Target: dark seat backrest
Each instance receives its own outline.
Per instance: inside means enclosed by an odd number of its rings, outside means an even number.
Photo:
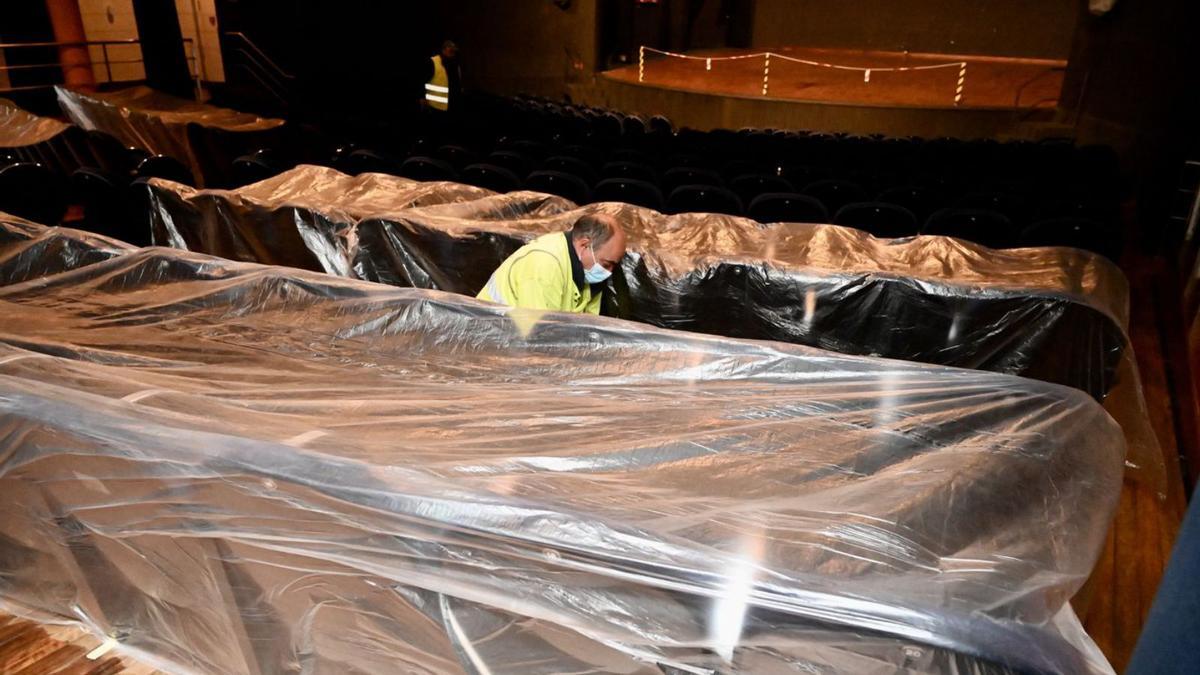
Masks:
[[[613,161],[605,164],[602,168],[601,174],[603,178],[628,178],[657,184],[658,179],[657,174],[651,167],[637,162],[619,161]]]
[[[447,162],[457,169],[460,169],[470,164],[476,163],[480,160],[477,154],[463,147],[455,145],[443,145],[435,151],[436,158],[441,160]]]
[[[915,235],[918,231],[918,220],[912,212],[902,206],[881,202],[855,202],[842,207],[835,215],[833,219],[834,224],[852,227],[865,231],[876,237],[891,238]]]
[[[542,164],[542,169],[562,172],[571,174],[580,178],[590,185],[594,184],[598,179],[595,170],[590,164],[579,158],[572,156],[557,155],[547,158]]]
[[[533,165],[533,161],[525,155],[519,152],[512,150],[496,150],[487,157],[484,163],[503,167],[511,171],[517,175],[524,175],[530,171]]]
[[[581,178],[569,173],[551,170],[534,171],[525,179],[525,189],[552,194],[568,199],[578,205],[588,203],[590,199],[590,190],[588,184]]]
[[[1038,221],[1023,230],[1020,239],[1021,246],[1063,246],[1084,249],[1103,255],[1115,261],[1119,258],[1121,250],[1121,236],[1116,228],[1091,219],[1075,217],[1064,217]]]
[[[730,181],[729,186],[746,204],[759,195],[767,193],[788,193],[796,191],[793,184],[781,176],[766,174],[749,174],[737,176]]]
[[[834,213],[843,206],[850,203],[863,201],[867,198],[866,192],[862,186],[855,182],[837,179],[826,179],[811,183],[802,190],[802,194],[813,197],[821,201],[827,210]]]
[[[669,169],[662,175],[661,188],[669,195],[676,189],[684,185],[699,185],[724,186],[724,181],[717,172],[699,167],[682,166]]]
[[[518,176],[506,167],[483,163],[466,166],[460,176],[460,180],[465,183],[497,192],[510,192],[520,189],[521,182]]]
[[[932,212],[938,208],[940,199],[939,191],[932,187],[920,185],[903,185],[885,189],[876,197],[876,201],[902,206],[912,212],[917,218],[919,222],[923,222]]]
[[[922,230],[922,234],[956,237],[994,248],[1001,248],[1019,245],[1020,234],[1012,225],[1008,218],[992,211],[972,209],[948,208],[937,211],[928,218]]]
[[[59,224],[67,209],[67,190],[61,178],[40,164],[25,162],[17,162],[0,167],[0,210],[41,224],[53,226]]]
[[[191,171],[181,162],[175,158],[164,155],[154,155],[141,160],[134,171],[134,177],[139,178],[159,178],[191,186],[195,185]]]
[[[736,216],[743,215],[743,206],[740,199],[731,191],[723,187],[708,185],[683,185],[672,191],[667,201],[667,212],[672,213],[697,212],[710,213],[718,213]]]
[[[400,166],[399,175],[410,179],[424,181],[450,181],[458,179],[458,175],[451,164],[445,161],[428,157],[417,156],[406,159]]]
[[[399,163],[377,151],[365,148],[352,150],[342,163],[339,169],[346,173],[353,175],[359,175],[365,173],[383,173],[397,176],[399,169]]]
[[[631,178],[608,178],[602,180],[596,185],[592,195],[592,202],[622,202],[641,206],[659,211],[665,211],[665,201],[660,190],[652,183]]]
[[[748,217],[762,223],[788,222],[805,223],[828,223],[830,219],[827,211],[823,204],[815,198],[795,193],[765,193],[753,198],[748,208]]]

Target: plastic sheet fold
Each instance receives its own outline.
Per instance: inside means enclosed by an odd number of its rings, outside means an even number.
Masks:
[[[35,115],[21,108],[7,99],[0,99],[0,159],[7,155],[21,161],[39,163],[62,175],[66,175],[82,166],[94,163],[94,158],[83,134],[79,129],[57,119]]]
[[[46,141],[63,132],[70,125],[52,118],[42,117],[26,111],[7,99],[0,99],[0,148],[9,148],[32,145]]]
[[[0,606],[48,620],[75,621],[117,640],[119,650],[175,672],[685,673],[752,672],[1111,673],[1066,603],[1087,576],[1102,546],[1120,488],[1124,444],[1118,427],[1092,398],[1075,389],[1001,374],[839,354],[790,344],[713,337],[608,318],[512,310],[439,291],[397,288],[282,267],[266,267],[165,248],[135,249],[102,237],[0,217],[0,581]]]
[[[285,123],[282,119],[262,118],[252,114],[182,99],[142,86],[108,92],[83,92],[56,85],[55,89],[60,107],[69,119],[83,129],[103,131],[115,137],[126,145],[173,157],[188,164],[200,185],[221,185],[229,160],[266,142]],[[213,154],[220,155],[220,161],[214,161]]]

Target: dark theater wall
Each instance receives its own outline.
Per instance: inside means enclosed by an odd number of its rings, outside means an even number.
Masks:
[[[755,0],[753,46],[770,47],[794,45],[854,49],[864,49],[1065,59],[1069,54],[1079,9],[1074,0]]]
[[[568,3],[557,3],[550,0],[510,0],[500,3],[489,0],[446,0],[435,4],[446,36],[460,44],[464,86],[499,93],[529,93],[560,97],[566,84],[590,79],[596,67],[597,0],[574,0]]]

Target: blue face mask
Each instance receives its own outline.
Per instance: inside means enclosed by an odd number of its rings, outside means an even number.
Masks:
[[[585,280],[590,284],[597,284],[605,281],[611,276],[611,272],[599,264],[591,244],[589,242],[589,250],[593,256],[594,264],[587,270],[585,270]]]

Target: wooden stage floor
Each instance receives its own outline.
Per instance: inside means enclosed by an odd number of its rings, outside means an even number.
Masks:
[[[889,107],[1018,109],[1055,107],[1061,90],[1066,62],[1053,60],[855,50],[840,50],[798,47],[778,47],[767,49],[735,50],[704,50],[687,53],[685,58],[646,51],[639,82],[639,63],[604,72],[602,77],[633,84],[708,94],[776,100]],[[789,58],[855,68],[927,67],[948,64],[941,68],[892,72],[871,69],[869,80],[861,70],[849,70],[796,63]],[[958,63],[967,62],[961,103],[954,105],[960,70]],[[767,95],[763,94],[765,57],[760,55],[768,50],[772,53],[767,74]]]

